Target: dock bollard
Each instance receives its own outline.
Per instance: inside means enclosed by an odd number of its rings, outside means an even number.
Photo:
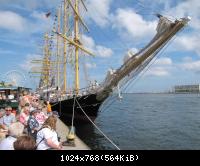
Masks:
[[[71,146],[75,147],[75,127],[70,127],[69,133],[68,134],[66,138],[68,139],[61,144],[64,146]]]

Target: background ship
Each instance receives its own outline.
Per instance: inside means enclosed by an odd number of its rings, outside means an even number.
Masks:
[[[119,98],[121,98],[120,89],[137,76],[155,57],[159,52],[169,41],[178,32],[187,24],[190,18],[182,18],[173,22],[161,15],[157,14],[158,19],[157,32],[153,39],[142,49],[138,53],[133,53],[129,50],[125,56],[124,63],[116,70],[111,69],[109,70],[105,79],[100,85],[96,81],[85,86],[85,88],[80,88],[80,79],[79,73],[81,68],[84,72],[87,81],[87,74],[84,67],[80,68],[80,56],[87,54],[93,56],[95,55],[89,51],[84,47],[81,38],[82,31],[88,31],[88,28],[84,22],[80,14],[80,9],[87,10],[83,0],[65,0],[58,9],[57,13],[54,20],[54,25],[51,35],[45,34],[44,55],[43,60],[33,60],[33,63],[41,63],[42,67],[40,72],[32,71],[35,74],[40,74],[40,83],[37,92],[47,100],[50,100],[53,110],[60,112],[61,118],[70,123],[74,119],[76,123],[89,122],[89,117],[93,122],[98,114],[100,106],[115,90],[118,94]],[[45,16],[49,17],[50,13]]]

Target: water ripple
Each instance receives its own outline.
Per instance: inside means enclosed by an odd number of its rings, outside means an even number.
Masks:
[[[117,101],[107,110],[102,112],[96,120],[96,123],[109,138],[110,138],[122,149],[145,150],[156,150],[169,149],[173,150],[188,149],[200,149],[200,99],[197,95],[187,94],[182,95],[164,94],[129,94],[122,96],[124,97],[121,102]],[[81,136],[87,144],[89,144],[92,149],[115,149],[94,127],[88,129],[88,125],[84,128],[82,125],[82,132]],[[85,137],[86,130],[88,134]]]

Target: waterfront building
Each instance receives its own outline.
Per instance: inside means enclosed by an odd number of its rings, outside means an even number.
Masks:
[[[176,85],[174,88],[174,92],[177,93],[200,93],[200,84],[195,84],[197,85]]]

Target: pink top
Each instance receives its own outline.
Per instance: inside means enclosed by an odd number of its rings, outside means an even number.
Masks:
[[[36,120],[37,120],[39,124],[43,124],[47,118],[47,116],[42,112],[38,113],[36,116]]]
[[[25,114],[26,113],[21,113],[19,117],[19,120],[22,124],[27,125],[28,119],[29,119],[29,115]]]

